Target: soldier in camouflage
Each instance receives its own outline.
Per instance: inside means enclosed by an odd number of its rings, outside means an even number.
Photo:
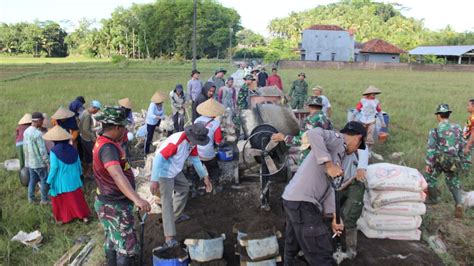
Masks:
[[[243,78],[245,83],[242,86],[239,91],[237,99],[237,105],[239,110],[244,110],[249,109],[249,96],[251,93],[249,86],[256,79],[250,73]]]
[[[297,80],[293,81],[292,85],[290,89],[289,95],[291,99],[290,105],[292,109],[303,109],[305,100],[307,99],[308,93],[308,84],[305,80],[306,76],[305,77],[305,73],[300,73]]]
[[[449,117],[452,111],[450,109],[448,104],[440,104],[435,113],[439,125],[435,128],[430,130],[428,137],[428,145],[426,153],[426,158],[425,177],[428,183],[429,189],[429,203],[437,203],[439,194],[438,185],[438,177],[443,173],[445,174],[446,182],[455,202],[455,218],[462,218],[463,214],[463,210],[461,198],[461,183],[459,179],[459,175],[462,167],[464,141],[462,137],[462,131],[459,125],[449,121]]]
[[[120,143],[126,131],[125,127],[128,123],[127,117],[124,109],[117,107],[106,107],[102,112],[93,117],[102,124],[102,131],[96,141],[93,151],[93,170],[97,185],[96,198],[94,206],[100,221],[104,227],[105,237],[104,247],[107,261],[107,265],[133,265],[134,261],[134,257],[138,250],[137,240],[134,227],[133,206],[137,206],[141,211],[150,212],[150,204],[145,200],[139,196],[135,190],[135,182],[134,175],[123,150]]]
[[[309,146],[305,136],[306,131],[319,127],[327,130],[331,130],[333,129],[332,125],[330,121],[322,110],[323,106],[323,102],[321,97],[314,96],[309,98],[307,103],[309,110],[310,114],[304,119],[302,128],[297,136],[291,136],[289,135],[285,136],[281,133],[277,133],[272,136],[272,139],[276,141],[285,141],[286,144],[290,146],[301,146],[301,155],[300,162],[302,162],[309,152]]]

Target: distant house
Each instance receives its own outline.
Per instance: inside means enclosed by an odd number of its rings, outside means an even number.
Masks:
[[[301,60],[324,61],[352,61],[375,62],[391,62],[398,63],[400,60],[400,53],[407,53],[398,47],[380,39],[374,39],[364,43],[359,43],[355,42],[354,33],[352,30],[347,30],[335,25],[314,25],[302,31],[302,41],[299,48],[301,57]]]
[[[407,52],[398,47],[380,39],[373,39],[367,42],[366,42],[361,45],[361,49],[356,49],[355,55],[354,57],[354,61],[373,62],[379,62],[400,63],[400,54],[403,54]]]
[[[434,55],[440,58],[444,58],[447,62],[461,64],[474,64],[474,45],[461,45],[457,46],[420,46],[408,52],[410,56],[418,56],[418,59],[421,63],[422,59],[422,56],[427,55]]]

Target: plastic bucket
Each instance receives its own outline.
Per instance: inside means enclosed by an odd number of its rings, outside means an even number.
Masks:
[[[234,152],[232,147],[222,147],[221,149],[220,147],[217,153],[217,156],[220,161],[232,161],[234,157]]]
[[[154,251],[156,250],[155,248],[152,252],[153,256],[153,266],[185,266],[189,265],[189,257],[186,255],[185,257],[181,258],[166,259],[156,256]]]
[[[238,232],[237,238],[239,245],[245,248],[249,258],[252,260],[260,260],[273,257],[278,256],[279,252],[279,247],[278,243],[277,234],[273,235],[259,239],[247,239],[247,233]]]
[[[222,258],[224,253],[224,244],[225,236],[223,233],[221,236],[213,239],[186,239],[184,243],[188,248],[189,253],[191,260],[201,262],[206,262],[214,260],[218,260]]]

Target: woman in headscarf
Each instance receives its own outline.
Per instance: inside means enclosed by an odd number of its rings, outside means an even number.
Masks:
[[[183,87],[181,84],[177,84],[174,90],[170,92],[169,96],[170,98],[173,116],[173,120],[175,133],[178,132],[184,131],[185,109],[186,98],[184,93],[183,91]]]
[[[51,198],[53,214],[57,223],[62,224],[67,223],[75,219],[80,219],[87,224],[90,211],[84,197],[82,189],[83,184],[80,177],[82,173],[81,164],[77,150],[69,143],[71,135],[61,127],[57,125],[42,136],[46,140],[53,141],[54,145],[50,154],[50,169],[47,181],[50,187],[49,192]]]

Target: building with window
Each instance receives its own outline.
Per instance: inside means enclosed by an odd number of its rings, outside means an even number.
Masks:
[[[302,41],[299,47],[301,58],[304,61],[341,61],[345,62],[349,61],[372,62],[387,62],[396,63],[400,62],[400,54],[407,53],[398,47],[380,39],[374,39],[364,43],[359,43],[355,42],[354,30],[347,30],[335,25],[314,25],[302,31]]]

